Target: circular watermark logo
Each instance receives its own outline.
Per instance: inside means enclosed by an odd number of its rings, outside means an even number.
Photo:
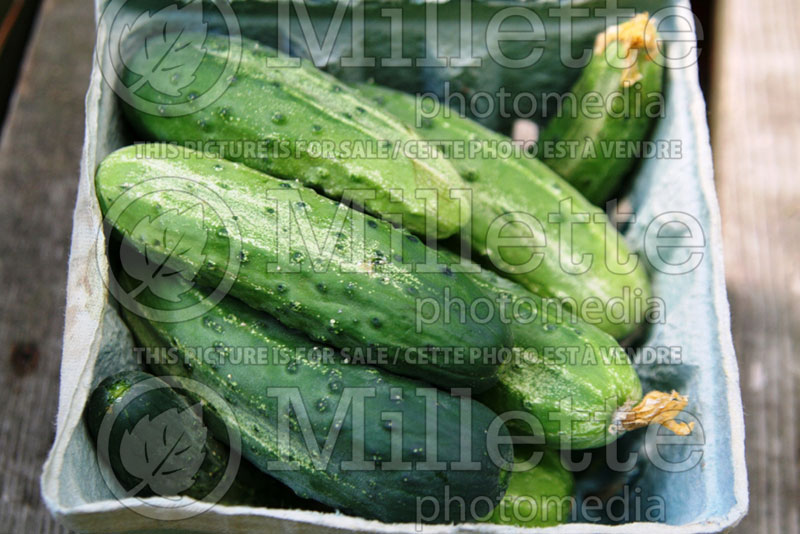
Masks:
[[[234,483],[241,461],[241,435],[238,426],[229,422],[237,421],[231,407],[222,397],[206,385],[184,377],[165,376],[149,378],[133,384],[130,391],[108,411],[103,418],[98,432],[96,453],[101,473],[106,484],[118,501],[133,511],[148,518],[163,520],[165,510],[169,510],[171,520],[180,520],[204,513],[220,501]],[[207,445],[209,437],[208,430],[203,421],[203,405],[210,405],[225,423],[226,441],[230,446],[225,469],[211,478],[198,476],[207,455],[212,452]],[[181,410],[177,406],[167,407],[155,415],[148,410],[134,421],[129,417],[137,410],[125,410],[138,400],[140,405],[154,406],[144,396],[163,389],[173,389],[186,392],[196,403]],[[116,440],[112,435],[115,424],[124,413],[124,429]],[[214,487],[193,488],[201,478],[206,485],[210,479],[215,481]],[[182,501],[179,494],[191,493],[200,502]],[[134,484],[124,484],[121,478],[139,481]],[[114,467],[125,471],[119,478]],[[167,500],[148,498],[153,496],[161,497]],[[212,461],[221,461],[216,456]]]
[[[108,272],[107,290],[128,311],[152,321],[167,323],[183,322],[200,317],[219,303],[227,294],[237,277],[242,260],[242,239],[236,216],[221,196],[207,185],[190,179],[177,177],[160,177],[142,181],[128,188],[108,206],[97,242],[106,244],[96,247],[98,269],[103,273]],[[207,287],[201,298],[185,296],[194,286],[200,269],[211,264],[218,280],[215,287]],[[212,239],[214,251],[227,247],[226,264],[218,264],[209,259],[207,247]],[[121,241],[112,237],[113,228],[124,228]],[[172,206],[184,207],[167,209],[158,208],[167,198]],[[119,267],[107,269],[109,263]]]
[[[167,117],[175,117],[190,114],[211,105],[226,91],[238,69],[242,51],[242,38],[238,19],[231,6],[226,0],[196,0],[163,4],[151,9],[136,0],[111,0],[103,11],[98,24],[96,55],[103,78],[124,102],[140,112]],[[201,81],[197,75],[209,52],[208,39],[214,39],[214,53],[225,58],[206,72]]]

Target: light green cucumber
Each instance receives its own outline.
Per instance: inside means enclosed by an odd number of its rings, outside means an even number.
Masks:
[[[287,61],[285,56],[258,42],[243,37],[241,54],[235,76],[221,82],[219,78],[229,59],[228,38],[214,35],[187,33],[166,37],[187,61],[194,60],[200,65],[190,78],[181,68],[172,77],[162,76],[157,88],[140,81],[153,63],[144,45],[128,59],[125,84],[136,87],[135,97],[161,103],[164,115],[142,111],[143,106],[126,106],[127,117],[144,139],[182,143],[194,148],[199,146],[277,177],[295,179],[336,199],[348,199],[358,190],[368,190],[376,196],[373,200],[357,199],[372,215],[395,220],[416,234],[443,238],[455,234],[468,218],[468,207],[450,196],[450,190],[461,187],[460,177],[446,160],[411,157],[407,149],[419,139],[395,119],[371,105],[348,87],[304,59],[299,66],[276,66],[276,59]],[[211,105],[202,97],[220,83],[226,83],[225,91]],[[169,106],[183,103],[189,106],[190,113],[170,117]]]
[[[597,328],[582,321],[553,301],[541,298],[515,283],[485,269],[472,278],[496,301],[504,322],[508,324],[514,338],[513,357],[505,362],[499,373],[497,385],[478,398],[507,419],[507,424],[514,434],[540,436],[548,446],[564,449],[583,449],[603,446],[617,439],[622,433],[651,424],[662,424],[677,434],[685,435],[691,432],[692,425],[675,421],[675,416],[687,405],[687,398],[674,391],[670,393],[651,391],[643,398],[640,380],[627,354],[614,338]],[[520,412],[533,417],[519,417]]]
[[[660,55],[655,23],[642,13],[631,20],[598,35],[593,57],[570,92],[559,112],[545,127],[539,139],[539,157],[551,168],[569,182],[593,203],[603,206],[619,188],[622,181],[637,161],[635,155],[643,150],[642,144],[652,128],[655,118],[663,114],[664,104],[662,89],[664,58]],[[603,102],[590,113],[576,107],[582,105],[589,98]]]
[[[495,508],[487,521],[496,524],[529,528],[553,526],[564,523],[568,520],[574,499],[574,478],[571,472],[564,467],[557,451],[549,449],[534,451],[527,447],[515,447],[515,470],[510,477],[509,486],[502,500]]]
[[[142,291],[131,309],[122,308],[123,317],[146,352],[144,356],[156,374],[180,377],[203,383],[224,398],[231,408],[232,416],[206,402],[207,409],[219,419],[210,429],[224,435],[232,425],[240,430],[243,456],[251,463],[291,487],[301,497],[310,498],[346,512],[387,522],[460,521],[459,501],[497,503],[505,491],[512,456],[507,429],[494,423],[498,417],[482,404],[467,397],[457,397],[417,382],[369,366],[355,365],[331,349],[316,343],[229,296],[200,317],[184,321],[160,322],[145,319],[151,308],[179,311],[187,304],[203,302],[210,294],[175,275],[167,283],[183,292],[183,302],[175,303]],[[122,274],[123,284],[128,289],[136,287]],[[504,442],[495,450],[495,432]]]
[[[440,110],[436,117],[420,112],[424,119],[415,131],[425,139],[441,146],[472,189],[472,229],[470,241],[473,251],[504,276],[511,278],[539,295],[558,298],[578,313],[585,313],[584,319],[619,339],[625,338],[637,330],[645,318],[637,309],[646,308],[651,291],[647,273],[636,256],[629,257],[628,247],[602,211],[590,203],[576,190],[539,160],[524,156],[504,158],[493,155],[499,145],[510,146],[511,140],[449,110]],[[361,93],[411,127],[415,127],[419,110],[431,105],[430,101],[416,100],[410,95],[373,85],[364,85],[357,88]],[[460,155],[455,152],[454,146],[479,148],[473,156]],[[576,263],[587,260],[592,263],[576,267],[569,255],[570,250]],[[618,260],[632,262],[624,266],[615,264]]]
[[[327,343],[363,357],[370,356],[391,371],[421,378],[442,387],[472,387],[477,392],[494,384],[499,362],[477,353],[511,345],[509,329],[496,317],[488,322],[469,317],[463,322],[451,325],[444,312],[424,322],[418,321],[420,302],[436,303],[443,310],[447,298],[471,302],[484,294],[469,277],[451,270],[441,255],[401,229],[326,198],[293,182],[279,180],[242,165],[209,157],[181,147],[170,146],[171,154],[162,153],[158,145],[125,147],[105,158],[96,173],[96,192],[107,221],[145,256],[121,257],[124,269],[151,289],[170,274],[160,266],[166,265],[207,287],[220,287],[251,306],[269,313],[288,326],[302,331],[317,341]],[[473,357],[453,358],[451,353],[432,351],[431,347],[472,351]]]
[[[642,399],[642,388],[638,377],[627,355],[612,336],[573,317],[568,311],[559,309],[557,303],[542,299],[515,283],[486,270],[473,277],[484,290],[496,298],[512,332],[515,349],[513,357],[500,370],[497,385],[483,395],[482,400],[500,413],[519,411],[532,415],[534,422],[517,418],[508,420],[507,424],[515,433],[541,435],[549,446],[565,449],[581,449],[601,446],[616,439],[620,433],[608,431],[618,416],[618,411],[635,406]]]

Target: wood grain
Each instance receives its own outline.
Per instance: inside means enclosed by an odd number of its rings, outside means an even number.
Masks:
[[[50,517],[40,498],[39,481],[42,464],[53,440],[64,313],[66,274],[72,211],[75,199],[84,121],[83,99],[89,79],[94,28],[92,3],[85,0],[44,0],[0,143],[0,276],[4,293],[0,301],[0,519],[2,532],[30,534],[64,532]]]
[[[740,366],[746,419],[747,453],[751,500],[750,513],[735,532],[745,534],[800,533],[800,491],[798,410],[800,406],[800,358],[796,352],[800,344],[800,183],[797,173],[800,166],[800,5],[796,0],[766,0],[755,4],[746,0],[726,0],[719,3],[712,104],[712,131],[719,196],[721,203],[729,296],[732,310],[733,335]]]

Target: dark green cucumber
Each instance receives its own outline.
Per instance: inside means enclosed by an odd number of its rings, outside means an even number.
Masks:
[[[190,113],[175,117],[142,111],[138,108],[126,107],[128,117],[139,132],[148,139],[186,144],[193,148],[202,142],[210,150],[226,150],[220,155],[278,177],[298,180],[336,199],[347,198],[353,190],[370,189],[377,197],[363,203],[368,212],[384,218],[402,214],[402,225],[420,235],[446,237],[456,233],[469,215],[456,199],[450,197],[450,190],[462,187],[460,177],[446,160],[408,157],[405,148],[418,139],[393,118],[376,109],[345,85],[304,59],[300,66],[277,67],[269,64],[284,56],[256,41],[242,38],[242,53],[235,76],[229,80],[223,94],[210,105],[201,97],[217,83],[229,59],[228,38],[185,33],[175,38],[183,58],[196,55],[199,66],[190,81],[177,74],[168,81],[176,96],[171,96],[146,84],[135,93],[139,97],[167,105],[185,103],[192,109]],[[144,46],[127,63],[126,85],[136,85],[152,63]],[[434,191],[433,198],[426,199],[423,190]],[[377,150],[383,150],[385,155],[369,156]]]
[[[453,359],[449,353],[428,351],[429,346],[474,349],[510,346],[510,333],[498,318],[488,322],[470,320],[451,326],[444,315],[417,325],[417,305],[424,299],[443,303],[448,298],[471,302],[484,294],[469,278],[448,268],[439,254],[402,230],[324,197],[293,182],[279,180],[239,164],[208,157],[181,147],[170,147],[176,152],[148,157],[141,156],[154,146],[125,147],[108,156],[97,171],[96,188],[101,208],[108,218],[112,203],[134,199],[125,210],[112,211],[110,223],[147,258],[143,274],[129,273],[138,279],[156,282],[165,272],[149,267],[163,262],[173,264],[176,270],[192,273],[206,287],[230,284],[230,293],[250,306],[270,313],[286,325],[301,330],[314,339],[347,350],[382,349],[389,353],[380,363],[392,371],[421,378],[444,387],[474,387],[476,391],[488,388],[495,380],[499,362],[490,358]],[[211,207],[215,198],[231,212],[226,216]],[[230,260],[233,248],[240,244],[238,265]],[[187,183],[191,194],[173,189]],[[159,189],[149,195],[139,191],[148,187]],[[147,181],[162,177],[174,177],[159,181]]]
[[[240,464],[238,472],[233,473],[234,479],[225,481],[229,458],[228,448],[209,434],[200,413],[196,413],[188,401],[163,380],[142,371],[124,371],[104,379],[91,393],[84,415],[90,433],[96,444],[105,418],[109,417],[107,440],[109,463],[117,480],[127,492],[140,498],[157,494],[163,496],[182,494],[200,500],[211,497],[217,488],[226,489],[223,501],[232,504],[244,504],[288,507],[310,505],[295,496],[291,490],[266,476],[246,462]],[[128,468],[137,471],[140,467],[143,472],[131,473]]]
[[[593,57],[570,92],[571,98],[565,98],[558,115],[547,124],[539,139],[539,157],[551,168],[569,182],[593,203],[602,206],[619,188],[620,184],[637,160],[634,155],[652,128],[654,120],[663,110],[663,59],[659,54],[655,23],[648,20],[647,14],[641,14],[631,20],[598,35]],[[574,107],[586,101],[588,94],[605,104],[590,115]],[[559,143],[572,146],[570,150],[555,150]]]
[[[450,160],[472,188],[472,223],[471,244],[473,251],[488,261],[494,269],[540,295],[558,298],[578,312],[592,308],[591,315],[584,318],[620,340],[637,330],[644,318],[636,315],[636,303],[645,304],[651,292],[647,275],[641,263],[611,270],[608,266],[629,254],[627,245],[602,212],[540,161],[525,156],[505,158],[493,156],[491,147],[511,143],[510,139],[489,130],[475,122],[458,116],[454,110],[446,117],[441,110],[437,116],[425,119],[416,130],[423,138],[446,148],[450,143],[468,147],[483,143],[474,158],[453,154]],[[357,89],[412,128],[416,123],[417,106],[427,105],[423,100],[416,101],[411,95],[372,85],[363,85]],[[576,259],[588,254],[592,264],[582,273],[561,261],[570,249]],[[502,242],[504,238],[530,239],[534,235],[534,244]],[[610,313],[614,301],[619,302],[622,313]],[[566,206],[561,210],[561,201],[571,202],[571,213]],[[565,238],[571,233],[571,249]],[[565,239],[559,236],[563,228]],[[535,254],[540,254],[538,266]]]
[[[292,488],[299,495],[351,513],[388,522],[406,522],[420,519],[418,507],[435,499],[440,506],[438,515],[426,506],[422,519],[459,521],[455,503],[445,504],[445,495],[470,502],[482,499],[496,504],[506,489],[511,448],[502,444],[493,457],[487,448],[493,440],[492,424],[498,417],[478,401],[455,397],[420,383],[370,367],[350,364],[338,354],[310,342],[307,338],[228,296],[204,316],[182,322],[160,323],[145,319],[134,311],[123,309],[123,316],[140,344],[148,348],[147,360],[156,373],[180,376],[203,383],[225,398],[231,407],[235,419],[216,413],[225,425],[237,425],[241,433],[244,458]],[[209,294],[174,276],[169,284],[181,284],[188,302],[201,302]],[[183,306],[144,293],[136,300],[147,306],[178,310]],[[323,447],[331,431],[338,434],[330,448]],[[346,462],[362,458],[369,464],[349,467]],[[452,462],[475,461],[469,469]],[[508,430],[494,427],[508,440]],[[168,347],[178,349],[171,358]],[[294,394],[297,403],[287,401]],[[331,455],[325,464],[325,451]]]
[[[511,475],[508,490],[487,521],[496,524],[531,528],[553,526],[564,523],[568,520],[573,502],[574,478],[571,472],[564,467],[557,451],[547,449],[540,451],[534,451],[525,447],[515,448],[516,469]]]

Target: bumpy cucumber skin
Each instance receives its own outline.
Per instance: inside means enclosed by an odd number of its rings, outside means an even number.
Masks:
[[[175,156],[141,157],[133,145],[112,153],[101,164],[96,175],[96,191],[104,214],[115,199],[133,185],[156,177],[181,177],[205,186],[221,197],[232,211],[242,238],[239,271],[229,293],[253,307],[268,312],[288,326],[302,331],[318,341],[351,350],[381,347],[389,350],[389,357],[382,362],[390,371],[420,378],[443,387],[473,387],[477,393],[495,383],[499,362],[490,358],[453,359],[449,353],[423,354],[426,347],[491,348],[510,346],[510,331],[497,318],[482,325],[468,317],[464,323],[450,324],[444,312],[434,321],[417,326],[417,299],[435,299],[443,310],[446,292],[470,304],[484,294],[470,279],[443,266],[434,272],[411,272],[432,252],[419,239],[379,220],[328,199],[293,182],[279,180],[239,164],[203,156],[182,147],[170,147],[177,152]],[[204,286],[216,288],[221,276],[235,276],[227,268],[230,231],[221,232],[205,219],[209,213],[188,209],[192,205],[173,191],[163,191],[137,199],[113,224],[136,249],[158,258],[166,257],[170,249],[162,239],[166,230],[183,232],[182,245],[204,246],[205,262],[196,257],[172,257],[170,261],[187,263]],[[295,226],[288,232],[290,243],[278,241],[280,209],[268,200],[294,189],[319,243],[327,239],[339,240],[328,256],[323,248],[308,250],[305,235]],[[331,229],[338,209],[348,217],[338,236]],[[146,217],[152,221],[145,233],[130,233]],[[158,217],[172,210],[183,212],[173,217]],[[352,226],[363,228],[363,239],[358,233]]]
[[[514,451],[519,471],[512,473],[506,493],[502,500],[494,510],[488,521],[497,524],[530,528],[553,526],[567,522],[571,507],[574,488],[574,476],[562,464],[557,451],[546,449],[539,451],[542,455],[538,462],[531,460],[531,451],[524,447]]]
[[[501,367],[497,386],[480,396],[480,400],[499,413],[522,411],[533,415],[540,424],[547,445],[562,449],[583,449],[603,446],[619,437],[608,430],[613,421],[615,411],[622,406],[633,406],[642,399],[642,387],[638,376],[626,353],[611,336],[589,324],[552,316],[555,310],[542,304],[542,300],[524,288],[487,270],[471,276],[487,293],[505,301],[515,346],[520,352]],[[514,419],[506,422],[513,433],[528,435],[533,431],[528,423]],[[513,317],[514,302],[521,299],[527,305],[518,307],[519,315]],[[534,320],[527,319],[532,306],[539,311]],[[562,428],[562,420],[570,423]]]
[[[627,258],[628,249],[603,212],[589,202],[576,190],[539,160],[531,158],[496,158],[479,155],[473,158],[452,158],[451,162],[467,181],[472,190],[472,225],[471,244],[474,251],[490,261],[492,267],[539,295],[564,299],[574,299],[579,306],[591,299],[599,299],[604,305],[617,298],[626,309],[619,317],[612,317],[607,313],[586,319],[618,339],[623,339],[636,331],[642,318],[636,317],[631,299],[625,295],[637,295],[645,304],[651,293],[648,277],[641,261],[631,273],[617,274],[607,268],[606,259]],[[459,117],[454,110],[449,117],[439,115],[423,122],[422,127],[416,129],[420,136],[432,142],[449,141],[465,142],[480,141],[511,142],[508,138],[487,129],[473,121]],[[593,260],[588,270],[581,274],[566,273],[560,263],[561,248],[558,225],[549,220],[552,214],[559,216],[559,201],[571,199],[573,213],[587,214],[592,222],[587,224],[577,215],[568,218],[572,220],[573,255],[590,254]],[[518,221],[522,224],[504,226],[502,237],[530,237],[529,225],[519,213],[534,216],[544,229],[544,236],[536,235],[536,245],[545,244],[534,251],[543,254],[541,263],[527,273],[511,267],[525,263],[532,256],[529,247],[495,247],[486,240],[490,225],[500,217],[509,222]],[[412,128],[415,124],[415,99],[410,95],[374,85],[358,86],[359,91]]]
[[[153,377],[144,372],[128,371],[107,378],[96,387],[92,393],[85,409],[85,417],[90,433],[96,442],[105,415],[117,412],[114,416],[114,426],[109,437],[109,459],[113,470],[117,478],[126,490],[131,490],[141,481],[129,474],[123,466],[119,457],[120,441],[124,431],[131,431],[143,417],[155,416],[172,407],[181,412],[190,409],[190,405],[164,383],[165,387],[145,392],[137,391],[136,384]],[[214,488],[224,472],[226,463],[226,453],[219,442],[211,440],[201,452],[191,447],[186,454],[200,453],[205,455],[204,463],[194,478],[195,482],[187,491],[187,495],[200,499],[207,495]],[[198,427],[186,429],[191,437],[193,431],[202,429],[202,422],[193,418]],[[145,486],[139,496],[153,495],[150,488]]]
[[[128,473],[121,462],[119,455],[121,439],[125,431],[131,432],[139,421],[146,416],[152,420],[172,407],[180,412],[191,409],[189,403],[165,383],[161,388],[137,391],[136,384],[149,380],[160,380],[152,375],[141,371],[124,371],[104,379],[92,392],[85,408],[84,416],[91,436],[96,442],[104,418],[108,415],[115,418],[109,437],[109,461],[117,479],[127,491],[135,487],[142,481]],[[242,463],[235,479],[223,498],[223,502],[234,504],[256,504],[274,506],[291,506],[308,505],[275,480],[265,476],[248,464]],[[200,500],[209,495],[222,481],[228,462],[227,448],[209,434],[204,438],[204,447],[200,450],[190,447],[183,454],[203,454],[202,464],[193,478],[194,482],[183,494]],[[151,496],[154,492],[146,485],[136,496],[140,497]],[[191,434],[196,428],[184,428],[190,437],[184,443],[194,442]],[[203,422],[196,419],[197,429],[202,429]]]
[[[151,351],[150,364],[156,373],[183,376],[203,383],[222,395],[230,404],[237,420],[223,423],[237,425],[242,435],[243,457],[292,488],[300,497],[311,498],[338,509],[388,522],[405,522],[414,520],[419,497],[431,496],[443,502],[445,491],[469,501],[488,497],[493,504],[500,500],[508,483],[508,464],[496,465],[487,454],[487,431],[496,414],[475,400],[467,401],[472,414],[470,428],[460,424],[460,400],[440,390],[369,367],[348,364],[339,358],[324,360],[310,358],[297,349],[314,347],[305,337],[228,296],[220,304],[201,317],[189,321],[164,324],[149,321],[125,309],[122,314],[140,344],[151,349],[172,346],[178,349],[181,358],[158,360],[159,351]],[[353,423],[353,405],[349,407],[325,470],[315,467],[297,426],[297,412],[278,413],[278,398],[267,394],[268,388],[291,388],[299,390],[318,446],[323,446],[346,388],[367,388],[375,397],[365,398],[363,443]],[[436,392],[438,461],[458,462],[463,440],[469,439],[469,455],[481,466],[476,470],[449,469],[422,470],[417,463],[426,460],[426,399],[416,393],[421,386]],[[382,463],[392,460],[391,428],[381,416],[396,411],[402,418],[402,460],[414,463],[414,469],[381,469]],[[220,360],[218,355],[233,355],[236,349],[253,347],[268,351],[268,360],[253,364],[230,357]],[[374,470],[345,470],[341,462],[353,459],[353,443],[364,448],[364,460],[377,462]],[[278,442],[278,421],[284,417],[292,430],[289,444]],[[141,303],[170,309],[171,304],[152,297],[150,293],[142,294]],[[190,288],[184,297],[194,303],[208,296],[202,289]],[[512,451],[506,444],[499,449],[506,462],[511,460]],[[273,469],[268,462],[284,461],[291,469]],[[287,364],[273,356],[280,353],[289,354]],[[197,348],[209,355],[197,358]],[[499,435],[508,437],[508,431],[502,428]],[[187,283],[176,276],[174,283]],[[442,505],[440,520],[445,519]]]
[[[561,113],[552,119],[542,131],[539,142],[549,144],[564,141],[574,144],[577,158],[564,153],[540,151],[541,158],[549,167],[568,181],[588,199],[596,205],[603,206],[619,188],[624,178],[636,162],[634,157],[617,157],[616,150],[607,155],[601,149],[603,143],[607,144],[619,141],[636,143],[644,141],[652,128],[654,119],[645,112],[659,103],[663,82],[663,68],[659,62],[652,60],[641,50],[636,60],[641,79],[633,85],[624,88],[622,81],[624,70],[610,65],[604,54],[595,54],[571,90],[576,102],[583,102],[587,94],[597,94],[607,103],[613,95],[624,94],[626,104],[614,108],[614,116],[604,107],[597,117],[588,117],[579,113],[574,116],[573,99],[565,99]],[[617,57],[619,41],[614,41],[606,48],[610,57]],[[595,146],[595,151],[587,150],[587,137]]]
[[[365,204],[366,211],[380,217],[403,216],[402,225],[417,234],[443,238],[455,234],[468,218],[467,207],[461,207],[458,200],[450,197],[450,190],[462,187],[459,176],[449,163],[442,159],[411,159],[400,152],[392,157],[356,157],[356,146],[402,146],[417,138],[393,118],[371,106],[345,85],[304,59],[300,67],[268,67],[267,62],[274,61],[277,51],[255,41],[243,38],[241,59],[236,73],[223,95],[211,105],[180,117],[155,116],[126,105],[127,116],[136,129],[148,139],[182,143],[228,141],[257,143],[274,148],[290,142],[291,153],[268,156],[236,149],[227,151],[225,157],[278,177],[297,180],[336,199],[348,198],[348,190],[371,189],[378,196]],[[191,43],[180,50],[182,54],[194,53],[203,58],[191,84],[181,88],[186,82],[179,77],[174,80],[180,96],[173,97],[155,92],[147,86],[141,89],[143,97],[167,104],[186,101],[186,95],[201,95],[215,84],[228,59],[228,39],[210,34],[206,39],[188,33],[180,38]],[[132,60],[126,84],[133,83],[150,62],[143,46]],[[336,142],[334,157],[322,157],[306,144]],[[438,207],[417,196],[418,190],[435,189]],[[349,143],[353,153],[348,155],[342,141]]]

